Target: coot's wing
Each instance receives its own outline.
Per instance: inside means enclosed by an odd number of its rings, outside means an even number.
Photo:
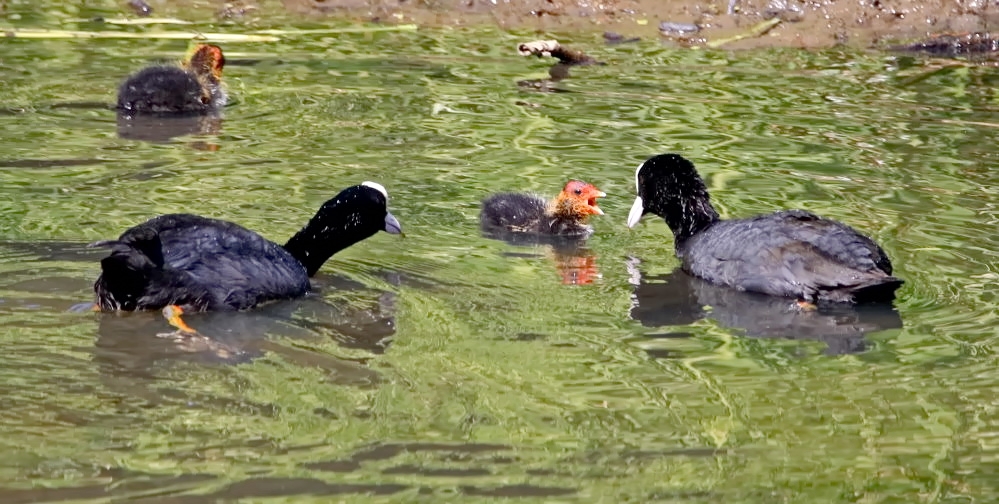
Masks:
[[[155,218],[145,224],[157,228],[162,247],[165,269],[184,273],[211,293],[210,309],[244,309],[268,300],[301,296],[309,289],[308,277],[303,266],[282,247],[234,223],[190,215],[174,214]]]
[[[741,290],[759,292],[780,296],[813,299],[823,291],[848,290],[888,275],[890,264],[880,247],[847,226],[800,211],[787,211],[741,220],[721,221],[681,245],[679,251],[685,271],[717,284],[727,285]]]
[[[804,210],[787,210],[772,214],[779,223],[780,228],[784,230],[790,238],[808,243],[814,246],[817,251],[844,266],[864,272],[879,270],[889,275],[892,273],[892,266],[885,252],[873,240],[841,222],[817,216]]]

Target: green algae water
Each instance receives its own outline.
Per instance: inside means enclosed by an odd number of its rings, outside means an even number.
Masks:
[[[999,403],[995,343],[999,107],[995,69],[853,50],[724,52],[674,49],[654,40],[605,47],[598,35],[550,34],[608,64],[576,68],[547,93],[517,82],[547,77],[549,61],[517,56],[516,44],[544,36],[484,29],[300,34],[269,43],[223,43],[231,102],[222,117],[148,125],[119,123],[110,107],[122,78],[145,65],[183,56],[185,40],[4,40],[0,63],[0,419],[0,502],[98,502],[125,498],[151,502],[512,501],[533,502],[990,502],[999,499]],[[283,244],[332,194],[366,179],[385,184],[406,238],[381,233],[335,256],[316,277],[316,295],[246,313],[190,315],[204,339],[175,338],[159,313],[104,315],[68,311],[91,297],[102,251],[85,247],[160,213],[189,212],[232,220]],[[742,217],[783,208],[804,208],[846,222],[880,241],[905,281],[894,309],[794,311],[788,301],[731,293],[677,273],[671,235],[661,220],[650,218],[631,231],[623,224],[634,195],[634,169],[646,156],[677,151],[696,162],[723,217]],[[607,192],[593,237],[582,247],[508,243],[480,236],[477,203],[490,193],[513,190],[555,194],[569,178],[581,178]]]

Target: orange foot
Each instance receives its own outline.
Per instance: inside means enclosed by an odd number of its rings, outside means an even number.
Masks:
[[[186,324],[181,318],[183,314],[183,310],[180,306],[174,305],[165,306],[162,311],[163,315],[167,320],[169,324],[178,329],[181,333],[198,334],[195,330]]]
[[[817,310],[817,305],[808,301],[799,300],[795,302],[799,309],[803,311],[813,311]]]

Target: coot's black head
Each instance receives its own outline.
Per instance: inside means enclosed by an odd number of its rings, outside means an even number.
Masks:
[[[317,220],[326,228],[336,230],[343,236],[358,236],[358,241],[371,236],[379,231],[385,231],[391,234],[401,234],[400,222],[387,210],[388,193],[382,185],[371,181],[366,181],[361,184],[346,188],[333,198],[324,203],[312,220]]]
[[[636,188],[638,196],[629,214],[627,222],[628,227],[634,227],[646,213],[652,213],[661,217],[665,220],[678,240],[686,239],[718,220],[718,215],[711,205],[705,184],[690,161],[677,154],[669,153],[651,157],[639,166],[636,171]]]
[[[391,234],[402,234],[400,222],[387,210],[388,193],[382,185],[369,181],[343,190],[333,198],[324,203],[315,215],[304,228],[291,238],[285,246],[306,268],[310,277],[335,253],[375,234],[379,231],[385,231]]]

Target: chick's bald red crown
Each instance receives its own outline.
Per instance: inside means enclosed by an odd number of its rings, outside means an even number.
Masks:
[[[603,215],[603,211],[597,205],[597,199],[606,196],[606,194],[593,185],[580,180],[573,179],[568,182],[556,199],[560,202],[567,203],[571,203],[574,211],[580,215]]]

